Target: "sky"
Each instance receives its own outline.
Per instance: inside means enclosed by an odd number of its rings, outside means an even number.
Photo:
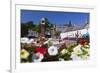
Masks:
[[[82,13],[76,12],[65,12],[51,11],[43,11],[29,10],[21,10],[21,23],[25,23],[29,21],[33,21],[34,23],[38,24],[41,18],[44,17],[48,19],[50,23],[61,25],[69,23],[70,20],[72,23],[72,24],[79,25],[84,25],[87,20],[89,20],[89,15],[90,17],[89,13],[84,13],[80,12]]]

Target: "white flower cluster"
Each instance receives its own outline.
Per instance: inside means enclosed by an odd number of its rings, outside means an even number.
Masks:
[[[43,54],[42,54],[38,52],[39,53],[33,54],[32,58],[33,62],[41,62],[42,61],[44,57]]]
[[[53,56],[58,54],[58,50],[59,48],[55,46],[50,46],[52,47],[48,48],[48,51],[49,55]]]
[[[21,43],[25,43],[29,44],[33,42],[35,40],[33,39],[29,39],[25,37],[21,38]]]
[[[74,48],[72,54],[71,52],[71,56],[72,60],[85,60],[89,59],[90,50],[88,45],[83,46],[79,44],[78,46]]]

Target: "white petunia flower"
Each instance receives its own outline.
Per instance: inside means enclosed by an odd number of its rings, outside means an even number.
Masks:
[[[73,49],[74,51],[79,50],[80,50],[81,46],[80,44]]]
[[[89,48],[91,46],[87,45],[84,45],[84,47]]]
[[[35,40],[33,39],[28,40],[31,42],[32,42]]]
[[[73,52],[77,55],[81,55],[83,53],[82,50],[77,50]]]
[[[55,46],[50,46],[52,47],[48,48],[48,51],[49,55],[53,56],[58,54],[58,48]]]
[[[87,55],[82,55],[82,59],[85,60],[89,59],[89,56]]]
[[[84,48],[86,47],[90,47],[87,45],[84,47],[80,45],[78,45],[78,46],[74,48],[72,54],[71,52],[71,56],[72,60],[85,60],[89,59],[90,49],[88,48]]]
[[[29,40],[25,43],[30,44],[34,42],[34,39],[31,39]]]
[[[87,52],[91,51],[89,50],[91,49],[87,48],[82,47],[83,50]]]
[[[82,54],[82,50],[80,49],[81,47],[81,45],[79,45],[73,49],[73,52],[77,55],[78,55]]]
[[[43,54],[42,54],[38,52],[39,53],[33,54],[32,60],[33,58],[33,62],[41,62],[44,57]]]
[[[29,41],[25,42],[28,44],[31,44],[31,42]]]
[[[21,43],[26,43],[30,40],[28,38],[24,37],[25,38],[21,38]]]
[[[82,60],[82,58],[78,56],[74,53],[72,53],[71,56],[72,60]]]
[[[64,49],[61,51],[61,54],[65,54],[68,53],[68,50]]]

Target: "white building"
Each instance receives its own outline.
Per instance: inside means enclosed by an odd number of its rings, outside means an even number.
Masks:
[[[26,36],[31,37],[38,37],[38,33],[37,32],[32,30],[28,30],[28,35]]]

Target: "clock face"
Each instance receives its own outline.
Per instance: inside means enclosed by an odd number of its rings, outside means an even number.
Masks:
[[[44,24],[45,26],[45,21],[44,20],[40,22],[42,23],[40,24]]]
[[[41,24],[45,24],[45,18],[41,18]]]

